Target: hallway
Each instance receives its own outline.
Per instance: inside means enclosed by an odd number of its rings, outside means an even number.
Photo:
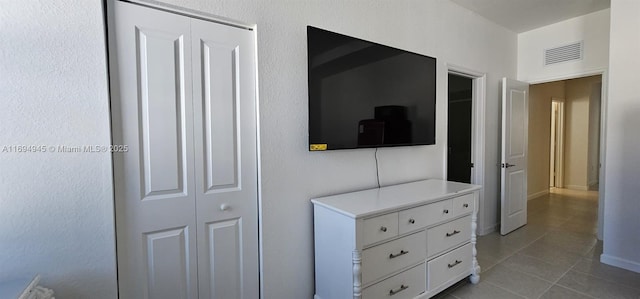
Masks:
[[[482,269],[481,280],[478,285],[472,285],[466,280],[446,290],[435,298],[492,298],[607,298],[640,298],[640,274],[600,263],[599,256],[602,252],[602,242],[596,239],[598,203],[598,191],[579,191],[564,189],[552,189],[550,194],[528,201],[528,224],[504,237],[496,232],[478,238],[478,261]]]

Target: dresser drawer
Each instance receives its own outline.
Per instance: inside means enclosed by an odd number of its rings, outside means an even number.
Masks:
[[[399,233],[401,234],[423,228],[428,225],[431,221],[429,218],[429,210],[431,207],[431,205],[425,205],[405,210],[399,212]]]
[[[423,231],[389,242],[385,243],[363,250],[362,255],[362,263],[361,267],[362,273],[362,280],[363,284],[371,282],[406,267],[410,266],[426,259],[426,233]]]
[[[408,232],[434,224],[448,219],[453,217],[452,204],[451,199],[442,201],[405,210],[399,212],[399,230],[400,234]]]
[[[429,261],[427,266],[428,270],[427,274],[428,280],[428,289],[432,290],[452,279],[464,273],[470,273],[472,265],[472,248],[471,244],[467,244],[439,257]]]
[[[389,238],[393,237],[398,235],[398,213],[392,213],[366,219],[363,220],[363,239],[364,245],[371,244]]]
[[[427,249],[428,257],[433,256],[443,251],[469,241],[471,237],[471,215],[457,220],[442,224],[427,230]]]
[[[453,203],[453,217],[457,216],[462,215],[473,212],[474,206],[474,194],[469,194],[458,197],[452,199]]]
[[[362,299],[380,299],[384,298],[403,299],[414,298],[426,291],[426,268],[424,262],[422,264],[379,282],[364,289],[362,293]]]

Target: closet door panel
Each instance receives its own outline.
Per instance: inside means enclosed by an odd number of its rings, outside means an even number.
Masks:
[[[197,278],[194,163],[193,158],[193,124],[190,20],[185,17],[118,1],[109,1],[110,68],[113,144],[127,145],[128,152],[113,153],[115,194],[119,293],[121,298],[197,298]]]
[[[198,227],[199,289],[201,298],[258,298],[259,291],[258,276],[258,238],[256,125],[255,58],[254,35],[252,31],[199,20],[192,20],[192,41],[194,80],[195,137],[196,176],[196,196]]]
[[[236,75],[239,71],[239,50],[237,45],[231,45],[209,40],[199,40],[203,59],[201,69],[202,79],[202,115],[203,121],[202,125],[204,136],[203,145],[205,170],[204,175],[206,192],[224,191],[224,189],[232,189],[239,188],[238,176],[239,140],[237,123],[239,119],[237,114],[239,100],[238,79]]]
[[[139,129],[141,140],[141,151],[145,199],[153,199],[175,195],[185,195],[184,184],[186,172],[185,165],[186,131],[185,107],[191,99],[185,99],[184,56],[184,35],[136,28],[138,37],[137,44],[139,60],[138,64],[139,88],[140,93],[139,104]]]
[[[230,219],[206,224],[208,245],[206,243],[209,264],[207,268],[208,274],[208,280],[205,282],[208,289],[209,298],[241,298],[242,290],[242,272],[241,265],[242,259],[241,252],[241,232],[242,226],[241,219]]]

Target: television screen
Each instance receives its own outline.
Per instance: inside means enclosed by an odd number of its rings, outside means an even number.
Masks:
[[[308,54],[309,129],[310,150],[326,150],[394,146],[435,144],[436,58],[390,47],[313,27],[308,25],[307,30]]]

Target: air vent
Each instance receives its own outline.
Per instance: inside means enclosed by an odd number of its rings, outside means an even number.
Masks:
[[[549,49],[544,50],[544,65],[547,66],[564,62],[577,60],[581,60],[583,56],[583,43],[582,41],[574,43],[567,45]]]

